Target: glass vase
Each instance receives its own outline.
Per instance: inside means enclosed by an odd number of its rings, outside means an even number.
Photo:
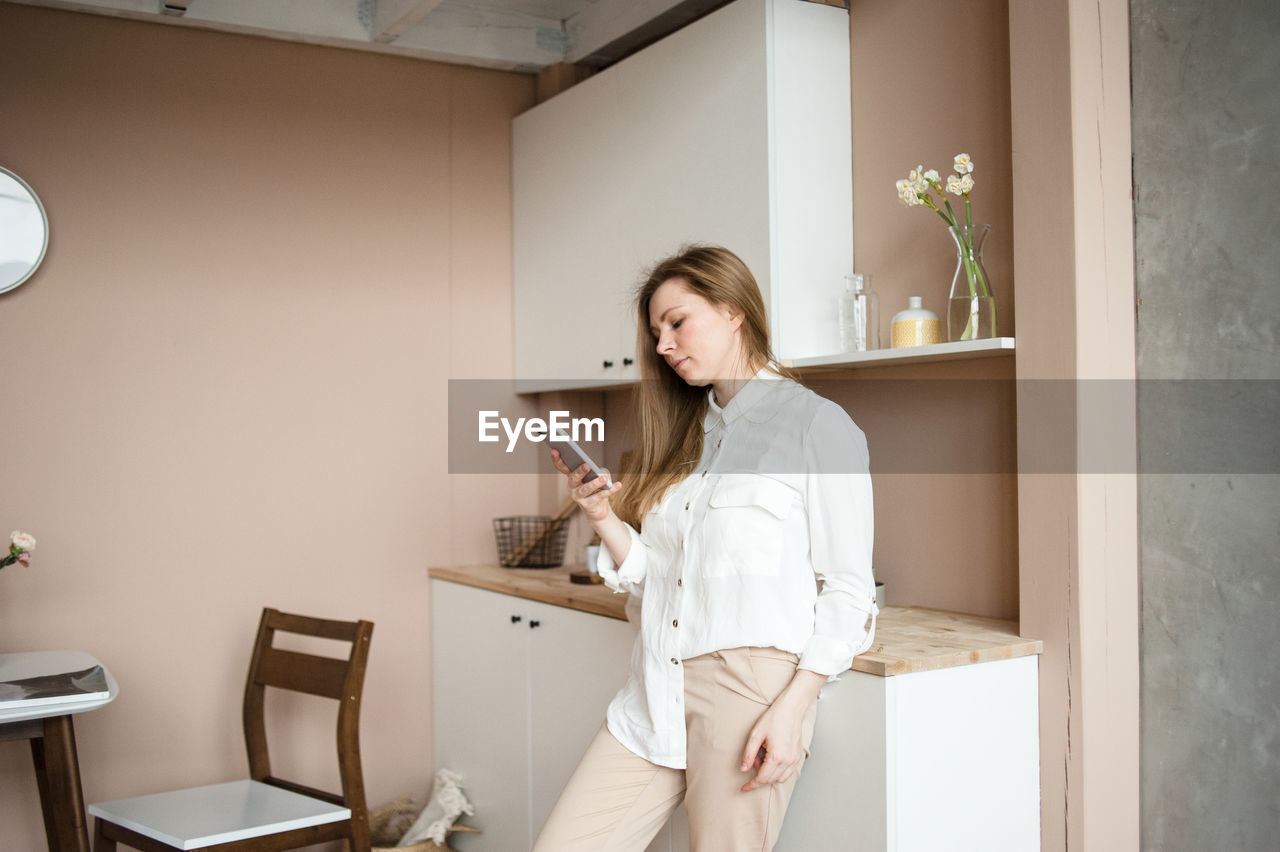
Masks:
[[[951,287],[947,313],[948,341],[972,340],[997,337],[996,304],[982,257],[984,244],[991,226],[983,224],[974,226],[964,225],[948,228],[957,249],[957,264]]]

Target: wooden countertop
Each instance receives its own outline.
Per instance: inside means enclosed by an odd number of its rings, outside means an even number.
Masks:
[[[571,583],[568,567],[544,569],[508,568],[497,565],[471,565],[467,566],[430,568],[429,573],[430,578],[446,580],[524,598],[627,621],[625,605],[629,596],[624,593],[615,593],[604,585],[584,585]],[[585,566],[577,565],[574,570],[585,570]]]
[[[853,660],[852,670],[874,675],[890,676],[1038,654],[1044,649],[1042,641],[1018,636],[1016,622],[922,607],[886,606],[878,616],[874,646]],[[581,585],[570,582],[568,567],[545,569],[509,569],[495,564],[430,568],[429,577],[444,580],[626,621],[625,609],[626,594],[616,594],[603,585]]]

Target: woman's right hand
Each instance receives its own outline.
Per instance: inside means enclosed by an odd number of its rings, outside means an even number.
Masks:
[[[561,458],[558,450],[551,449],[552,461],[556,468],[568,477],[568,492],[591,522],[604,521],[610,514],[609,498],[621,488],[621,483],[613,482],[611,488],[604,485],[612,480],[609,470],[602,469],[603,476],[585,484],[581,481],[591,468],[585,463],[572,471]]]

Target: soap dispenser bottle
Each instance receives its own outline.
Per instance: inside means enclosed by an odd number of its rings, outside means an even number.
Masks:
[[[894,315],[892,323],[892,348],[937,344],[940,340],[940,323],[937,315],[922,307],[922,298],[917,295],[908,298],[908,308]]]

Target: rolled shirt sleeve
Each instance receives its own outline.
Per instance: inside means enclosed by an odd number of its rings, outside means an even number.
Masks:
[[[873,641],[877,611],[872,563],[874,516],[868,449],[864,434],[841,408],[831,403],[822,407],[810,425],[805,440],[805,499],[809,524],[811,560],[818,585],[814,630],[801,655],[800,668],[826,675],[831,680],[850,667],[854,657],[868,649]]]
[[[631,539],[631,546],[626,557],[620,565],[616,565],[606,547],[600,546],[596,564],[597,572],[602,578],[607,586],[617,593],[628,593],[637,594],[641,592],[647,566],[647,549],[638,531],[629,524],[625,524]]]

